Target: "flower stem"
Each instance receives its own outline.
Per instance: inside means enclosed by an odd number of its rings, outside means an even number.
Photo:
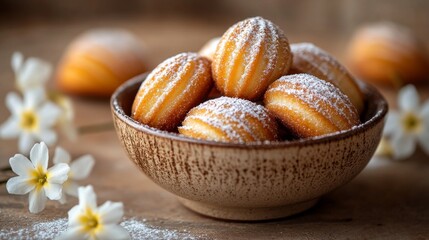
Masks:
[[[83,126],[78,127],[78,129],[77,129],[79,134],[95,133],[100,132],[113,130],[114,128],[113,122],[106,122],[108,123],[95,124]]]

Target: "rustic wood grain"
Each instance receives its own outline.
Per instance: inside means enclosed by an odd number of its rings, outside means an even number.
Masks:
[[[429,157],[418,151],[409,161],[399,162],[391,162],[373,159],[369,166],[351,182],[327,195],[312,209],[296,216],[282,220],[253,223],[244,223],[220,221],[198,215],[182,206],[173,195],[161,189],[140,172],[128,158],[122,149],[114,131],[83,135],[75,144],[62,139],[59,144],[69,150],[74,158],[87,153],[93,154],[96,160],[96,165],[90,177],[81,183],[94,185],[100,204],[107,200],[124,202],[127,217],[146,219],[146,223],[156,227],[186,231],[201,239],[283,239],[287,238],[310,239],[429,239]],[[10,56],[14,50],[20,50],[27,56],[37,56],[52,62],[57,62],[63,49],[73,36],[88,28],[101,26],[125,27],[136,33],[149,47],[151,60],[153,65],[170,56],[182,51],[197,50],[207,39],[220,35],[232,23],[205,23],[182,20],[154,19],[125,19],[120,20],[103,20],[80,23],[69,22],[55,23],[34,22],[30,23],[23,22],[10,25],[1,25],[0,34],[0,123],[10,115],[4,104],[5,94],[13,89],[13,74],[10,67]],[[0,229],[19,228],[29,226],[33,223],[67,217],[67,211],[78,201],[74,198],[64,206],[52,201],[41,214],[36,215],[28,213],[27,196],[14,196],[7,193],[4,184],[0,188]],[[112,121],[108,101],[75,98],[77,126]],[[307,36],[290,34],[291,42],[305,39],[316,42],[341,58],[341,48],[345,44],[333,36],[311,35]],[[0,167],[6,166],[9,158],[17,152],[16,142],[12,140],[0,140]],[[393,92],[386,90],[384,92],[393,106],[395,101]],[[426,86],[419,89],[427,97],[429,92]]]

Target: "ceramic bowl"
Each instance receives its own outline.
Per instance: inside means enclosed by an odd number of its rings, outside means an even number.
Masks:
[[[388,107],[385,100],[376,89],[359,81],[366,98],[366,111],[362,116],[362,124],[349,130],[330,135],[301,140],[253,144],[227,143],[193,139],[149,127],[134,120],[130,117],[131,106],[141,83],[148,76],[144,74],[130,80],[117,89],[111,99],[111,107],[117,134],[130,159],[151,179],[160,186],[178,196],[180,201],[187,207],[201,214],[217,218],[233,220],[261,220],[285,217],[305,210],[313,206],[321,196],[350,181],[364,168],[373,155],[380,140]]]

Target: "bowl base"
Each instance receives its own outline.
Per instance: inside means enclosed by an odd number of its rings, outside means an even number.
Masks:
[[[203,215],[220,219],[228,220],[247,221],[254,221],[276,219],[290,216],[304,211],[312,207],[317,203],[318,199],[315,199],[303,202],[288,205],[272,207],[250,208],[232,207],[218,206],[194,201],[182,198],[179,197],[179,200],[183,205],[192,210]]]

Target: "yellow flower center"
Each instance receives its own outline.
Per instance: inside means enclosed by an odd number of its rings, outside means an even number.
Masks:
[[[403,118],[402,120],[403,126],[406,132],[412,133],[416,133],[420,132],[421,128],[421,120],[419,117],[412,113],[407,113]]]
[[[61,94],[57,92],[53,91],[49,91],[47,95],[48,95],[48,99],[55,103],[63,108],[64,108],[65,104],[65,97]]]
[[[62,94],[58,92],[53,91],[49,91],[47,95],[48,95],[48,99],[55,103],[56,104],[62,109],[63,113],[64,114],[61,114],[59,121],[63,123],[73,118],[74,113],[70,101],[67,97]]]
[[[24,111],[21,115],[20,124],[21,128],[31,131],[36,129],[38,125],[38,119],[36,115],[33,111]]]
[[[81,216],[79,220],[84,227],[85,231],[91,232],[97,230],[97,228],[101,227],[99,216],[93,212],[90,208],[87,208],[84,215]]]
[[[47,184],[48,175],[43,169],[40,165],[39,167],[32,171],[33,178],[32,179],[33,184],[35,184],[37,188],[41,188],[46,184]]]
[[[393,157],[394,152],[392,147],[389,141],[389,140],[384,137],[383,137],[380,142],[376,150],[376,153],[374,154],[378,155],[390,157]]]

